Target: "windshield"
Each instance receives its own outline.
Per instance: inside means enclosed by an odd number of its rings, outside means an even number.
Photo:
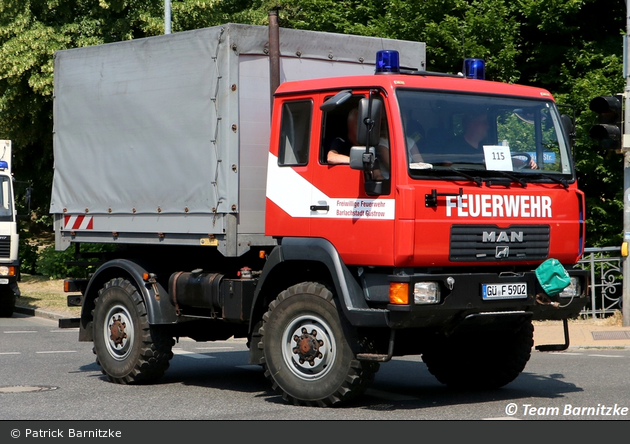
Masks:
[[[397,94],[405,132],[410,176],[417,177],[443,175],[447,172],[474,170],[481,176],[495,175],[499,171],[540,177],[569,179],[573,176],[568,147],[563,136],[560,118],[553,102],[546,100],[532,100],[507,97],[468,95],[457,93],[439,93],[416,90],[398,90]]]
[[[0,221],[13,221],[12,210],[12,187],[11,178],[7,176],[0,176]]]

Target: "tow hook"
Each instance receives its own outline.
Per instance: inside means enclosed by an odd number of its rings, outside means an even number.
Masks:
[[[559,308],[560,307],[560,303],[556,301],[551,301],[546,295],[542,293],[538,293],[537,295],[536,293],[536,302],[541,305],[549,305],[555,308]]]

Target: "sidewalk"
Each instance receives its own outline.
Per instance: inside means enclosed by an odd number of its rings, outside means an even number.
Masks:
[[[568,327],[569,331],[569,348],[630,348],[630,327],[598,325],[597,323],[586,320],[584,321],[569,321]],[[534,322],[534,345],[559,344],[564,344],[564,334],[562,321]],[[35,316],[55,320],[64,319],[66,316],[53,312],[30,308],[16,306],[15,312],[31,316]]]
[[[568,327],[569,333],[569,348],[630,348],[630,327],[612,326],[598,325],[588,321],[569,321]],[[548,344],[564,344],[564,334],[562,321],[548,321],[534,324],[534,341],[535,345]]]

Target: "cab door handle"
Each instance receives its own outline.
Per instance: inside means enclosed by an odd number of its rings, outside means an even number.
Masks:
[[[321,211],[319,210],[325,211],[329,211],[329,206],[327,205],[311,205],[310,208],[311,211]]]

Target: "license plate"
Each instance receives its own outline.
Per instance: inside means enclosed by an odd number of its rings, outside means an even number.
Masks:
[[[527,283],[506,283],[504,284],[482,284],[482,295],[484,300],[501,299],[514,299],[527,298]]]

